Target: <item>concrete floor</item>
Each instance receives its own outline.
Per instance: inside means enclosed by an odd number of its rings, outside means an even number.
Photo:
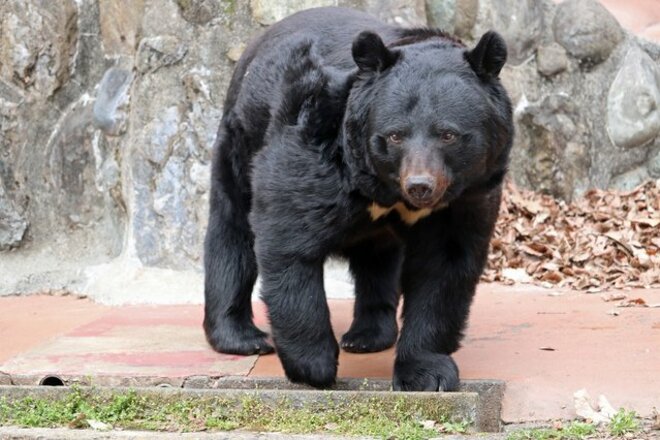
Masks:
[[[603,5],[617,18],[623,27],[636,34],[651,41],[660,42],[660,1],[656,0],[600,0]]]
[[[504,286],[492,284],[481,286],[475,302],[464,346],[456,355],[463,379],[500,379],[507,382],[502,417],[507,423],[574,417],[572,393],[585,387],[594,398],[603,393],[615,407],[623,406],[648,416],[654,406],[660,408],[660,308],[617,308],[618,316],[610,314],[616,304],[603,302],[599,295],[551,291],[528,286]],[[191,377],[228,375],[281,376],[282,370],[276,355],[240,357],[217,354],[208,348],[201,330],[202,309],[200,305],[128,306],[106,306],[71,297],[31,296],[0,298],[0,383],[30,383],[50,374],[66,377],[91,376],[97,383],[131,385],[167,383],[177,386]],[[601,0],[625,28],[649,40],[660,42],[660,0]],[[394,350],[364,356],[341,352],[339,373],[341,377],[390,378]],[[330,302],[334,327],[338,336],[348,329],[352,313],[352,300],[333,298]],[[649,304],[660,304],[660,290],[626,291],[630,298],[641,297]],[[255,303],[257,325],[268,328],[263,304]],[[331,291],[342,292],[350,290],[340,270]],[[189,301],[199,301],[198,289],[193,289]],[[128,292],[122,302],[132,298]]]
[[[529,286],[508,286],[489,284],[480,286],[473,308],[466,340],[456,357],[463,379],[499,379],[507,381],[502,418],[508,423],[574,417],[572,394],[580,388],[586,388],[594,398],[603,393],[615,407],[624,406],[647,416],[660,401],[660,308],[617,308],[618,316],[610,315],[616,303],[604,302],[599,295],[548,290]],[[91,377],[96,383],[130,385],[169,383],[177,387],[190,377],[231,375],[282,376],[282,369],[276,356],[232,356],[215,353],[206,344],[201,327],[202,307],[197,305],[165,306],[104,306],[71,297],[32,296],[0,298],[0,382],[32,383],[49,374],[65,377]],[[394,351],[390,349],[384,352],[364,355],[340,353],[339,377],[390,378]],[[338,336],[347,330],[352,314],[352,300],[330,300],[333,324]],[[626,291],[630,298],[642,297],[648,305],[660,303],[660,290]],[[255,303],[256,323],[267,329],[266,313],[262,303]]]

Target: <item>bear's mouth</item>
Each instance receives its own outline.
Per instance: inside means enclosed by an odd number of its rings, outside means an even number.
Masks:
[[[408,196],[404,194],[404,199],[409,209],[414,210],[428,210],[426,209],[435,210],[440,209],[446,206],[446,203],[443,202],[444,193],[431,200],[417,200]]]

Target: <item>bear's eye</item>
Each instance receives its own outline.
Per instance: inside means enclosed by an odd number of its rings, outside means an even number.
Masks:
[[[442,131],[440,134],[440,138],[443,143],[449,144],[454,142],[457,138],[457,134],[451,131]]]
[[[399,144],[403,141],[403,137],[401,133],[397,132],[392,132],[394,133],[389,134],[388,138],[390,142],[391,142],[394,144]]]

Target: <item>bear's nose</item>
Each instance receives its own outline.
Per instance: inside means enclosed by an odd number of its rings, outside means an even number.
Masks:
[[[435,186],[434,181],[430,176],[421,175],[423,176],[411,176],[405,179],[405,192],[412,198],[419,201],[425,201],[431,198]]]

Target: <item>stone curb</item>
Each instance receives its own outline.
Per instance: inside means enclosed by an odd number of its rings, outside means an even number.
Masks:
[[[155,439],[162,440],[185,439],[226,440],[348,440],[372,439],[370,437],[352,437],[328,435],[301,435],[274,433],[258,433],[236,432],[208,433],[201,432],[193,433],[174,433],[127,431],[116,431],[102,432],[90,430],[53,429],[43,428],[0,427],[0,439],[7,440],[86,440],[90,439],[99,440],[108,439],[143,440]],[[444,440],[499,440],[504,438],[506,434],[455,435],[449,435],[438,438]]]
[[[504,381],[490,380],[463,380],[461,384],[460,393],[476,393],[478,397],[475,415],[475,424],[480,432],[499,432],[501,428],[501,411],[502,401],[505,385]],[[188,378],[183,387],[192,388],[220,388],[243,389],[277,389],[302,390],[310,388],[302,385],[293,384],[285,379],[278,377],[225,377],[217,379],[214,383],[205,382],[200,378]],[[350,390],[388,392],[391,388],[391,381],[383,379],[367,379],[350,378],[346,379],[338,379],[333,390]],[[404,393],[408,394],[415,394],[428,395],[428,393]]]
[[[256,393],[265,405],[275,405],[283,399],[290,401],[293,405],[302,405],[314,403],[352,401],[361,401],[373,399],[389,402],[402,398],[407,401],[442,406],[454,417],[473,420],[475,430],[479,432],[496,432],[500,430],[500,421],[501,399],[503,392],[503,383],[496,381],[468,381],[463,383],[460,392],[452,393],[396,392],[389,391],[390,381],[352,379],[339,381],[333,390],[320,391],[293,385],[281,378],[261,378],[257,379],[235,378],[223,378],[216,381],[211,388],[205,388],[202,383],[196,383],[197,387],[179,388],[161,388],[157,387],[139,388],[132,388],[138,395],[168,399],[191,398],[200,400],[217,397],[238,401],[249,391]],[[43,387],[0,386],[0,396],[11,400],[29,396],[36,396],[48,399],[58,399],[71,389],[64,387]],[[93,388],[82,386],[81,390],[103,395],[129,390],[129,388],[121,387],[106,388],[102,387]]]
[[[119,390],[134,389],[141,394],[152,395],[162,393],[179,393],[183,396],[195,396],[196,392],[203,393],[198,395],[238,398],[248,390],[257,390],[264,399],[279,399],[284,397],[294,402],[311,402],[326,398],[330,392],[336,396],[351,398],[368,398],[372,397],[390,399],[394,396],[403,396],[416,400],[438,399],[438,403],[449,403],[457,409],[455,415],[474,420],[476,430],[480,432],[500,432],[501,425],[502,398],[504,394],[504,382],[495,380],[466,380],[461,383],[460,393],[399,393],[390,391],[391,381],[383,379],[339,379],[331,391],[321,391],[302,385],[294,384],[283,378],[230,376],[225,377],[191,376],[180,380],[172,384],[161,378],[73,377],[57,377],[66,385],[79,385],[84,389],[92,385],[105,392],[111,392]],[[12,385],[0,386],[0,397],[18,398],[33,393],[42,396],[55,397],[61,395],[67,387],[35,386],[42,383],[44,377],[13,377]]]

